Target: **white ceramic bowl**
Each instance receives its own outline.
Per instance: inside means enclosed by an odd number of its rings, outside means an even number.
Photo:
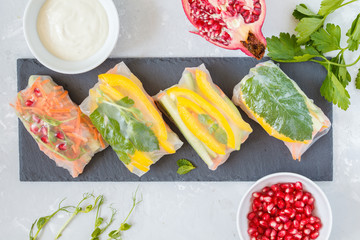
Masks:
[[[55,71],[68,74],[74,74],[88,71],[96,67],[106,60],[114,48],[118,38],[119,30],[119,19],[117,10],[112,0],[99,0],[107,14],[109,27],[108,32],[108,36],[103,46],[92,56],[82,61],[66,61],[58,58],[51,54],[42,44],[37,32],[37,16],[42,6],[46,0],[29,0],[29,1],[25,10],[23,22],[24,32],[26,41],[32,53],[37,59],[40,62],[45,66]]]
[[[270,186],[274,184],[281,183],[295,182],[299,181],[302,182],[304,190],[311,193],[315,199],[315,208],[313,214],[320,218],[323,225],[319,232],[320,234],[317,240],[328,240],[331,232],[332,226],[332,213],[330,205],[328,200],[326,196],[322,190],[311,180],[301,175],[292,173],[283,172],[269,175],[262,178],[255,183],[246,193],[243,197],[240,203],[237,214],[237,220],[236,222],[239,235],[241,240],[250,240],[250,237],[247,232],[248,228],[248,221],[247,216],[251,209],[252,199],[253,201],[252,194],[253,192],[257,192],[266,186]]]

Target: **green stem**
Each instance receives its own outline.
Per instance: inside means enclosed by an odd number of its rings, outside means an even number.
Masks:
[[[350,1],[339,6],[339,8],[340,8],[347,5],[357,1],[359,0],[353,0],[351,1]]]
[[[71,221],[78,213],[78,210],[76,209],[69,219],[65,222],[65,223],[61,228],[55,238],[55,240],[59,239],[61,237],[62,233],[67,226]]]
[[[312,59],[310,61],[322,64],[325,62],[327,62],[327,64],[333,65],[341,67],[350,67],[354,65],[358,62],[359,62],[360,58],[360,54],[359,56],[353,63],[345,65],[344,64],[340,64],[329,61],[326,57],[321,56],[317,56],[320,57],[326,61],[320,61]]]

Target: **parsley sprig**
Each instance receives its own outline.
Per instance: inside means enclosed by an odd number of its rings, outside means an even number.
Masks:
[[[323,0],[318,13],[313,12],[304,4],[297,5],[292,15],[300,21],[295,29],[297,35],[291,35],[288,33],[280,33],[279,37],[273,36],[267,39],[269,55],[273,60],[280,62],[301,62],[310,61],[318,63],[324,66],[327,71],[327,76],[324,81],[320,90],[322,96],[330,102],[332,102],[339,107],[344,110],[348,109],[350,102],[350,96],[346,88],[351,81],[351,76],[346,68],[354,65],[360,61],[360,55],[352,64],[345,64],[344,54],[349,51],[354,51],[358,50],[360,43],[360,14],[356,17],[346,35],[348,38],[346,47],[340,46],[341,34],[341,28],[337,25],[329,23],[324,26],[324,22],[327,17],[336,10],[358,0],[354,0],[344,3],[344,0]],[[328,59],[324,54],[333,51],[339,51],[335,57]],[[355,81],[356,88],[360,90],[360,68]]]

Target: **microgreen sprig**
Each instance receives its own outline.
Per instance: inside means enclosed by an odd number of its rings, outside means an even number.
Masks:
[[[47,224],[57,213],[62,212],[70,212],[70,209],[75,208],[72,206],[61,206],[62,203],[65,199],[59,202],[58,209],[51,214],[47,216],[41,217],[40,218],[35,220],[31,227],[29,234],[29,239],[32,240],[37,240],[40,233],[42,229],[44,229]],[[34,236],[33,233],[34,230],[36,224],[37,230],[35,234]]]
[[[138,188],[133,195],[132,200],[133,202],[132,207],[130,210],[130,211],[124,221],[121,223],[120,227],[116,230],[111,231],[108,235],[109,236],[108,240],[121,240],[121,232],[126,231],[131,228],[132,224],[131,226],[127,221],[129,218],[131,214],[137,205],[142,202],[142,196],[141,198],[138,202],[137,197]]]
[[[111,217],[108,223],[105,223],[105,225],[102,229],[101,226],[104,222],[104,218],[100,217],[100,210],[101,206],[104,202],[104,197],[102,197],[99,202],[98,204],[95,221],[94,228],[94,230],[91,235],[91,240],[99,240],[99,236],[105,231],[107,230],[107,229],[112,223],[117,212],[116,209],[115,209],[111,207],[110,208],[112,212]]]

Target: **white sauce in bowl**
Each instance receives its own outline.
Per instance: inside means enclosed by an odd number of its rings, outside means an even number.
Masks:
[[[37,20],[37,31],[40,39],[45,48],[53,55],[63,60],[72,61],[80,61],[90,57],[96,53],[104,44],[108,36],[108,29],[109,27],[107,15],[101,3],[97,0],[47,0],[41,8]]]

